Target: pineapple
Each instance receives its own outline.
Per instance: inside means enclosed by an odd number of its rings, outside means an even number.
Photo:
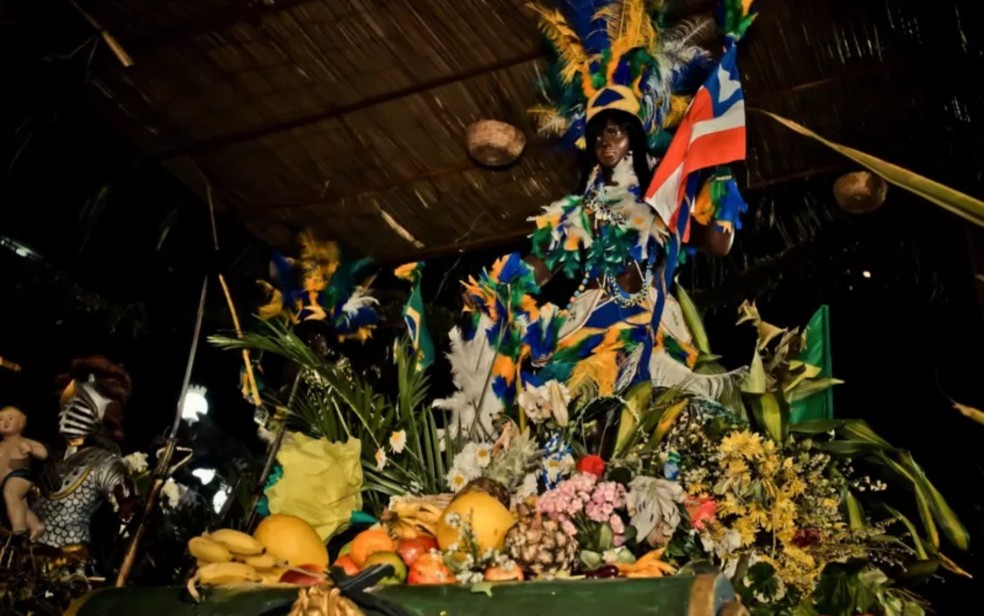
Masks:
[[[471,481],[462,488],[455,497],[474,492],[483,492],[488,494],[500,502],[508,509],[510,508],[511,498],[510,491],[502,483],[486,477],[479,477]]]
[[[506,538],[505,547],[506,554],[524,570],[537,577],[551,577],[562,571],[569,570],[576,558],[578,547],[575,539],[564,532],[559,522],[544,517],[540,514],[532,511],[525,505],[519,505],[520,521],[511,529]]]

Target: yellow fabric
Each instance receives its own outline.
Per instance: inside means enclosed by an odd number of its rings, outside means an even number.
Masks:
[[[589,100],[587,110],[587,119],[589,122],[600,112],[610,109],[624,111],[633,115],[638,115],[641,105],[637,95],[630,87],[619,85],[608,85],[601,89],[593,96]],[[619,100],[603,105],[596,105],[596,101],[607,89],[617,92],[622,96]]]
[[[679,124],[689,107],[692,101],[692,97],[683,95],[672,95],[670,99],[670,111],[664,116],[663,125],[663,129],[673,129]]]
[[[361,510],[363,477],[361,462],[361,442],[353,437],[345,443],[334,443],[324,439],[314,439],[300,433],[289,433],[276,458],[283,468],[283,477],[266,491],[270,512],[294,515],[303,519],[314,527],[322,539],[326,540],[347,525],[352,511]]]

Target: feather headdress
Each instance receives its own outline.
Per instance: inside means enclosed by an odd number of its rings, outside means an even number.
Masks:
[[[551,64],[539,84],[545,102],[530,109],[541,134],[563,138],[568,145],[584,148],[587,123],[601,111],[615,109],[637,116],[642,124],[652,151],[669,142],[664,132],[671,129],[680,121],[693,93],[713,67],[712,57],[701,45],[714,31],[713,24],[695,19],[665,30],[665,0],[553,0],[550,7],[535,2],[529,5],[538,15],[540,28],[554,53]],[[754,17],[753,0],[719,0],[718,29],[730,37],[740,38]]]

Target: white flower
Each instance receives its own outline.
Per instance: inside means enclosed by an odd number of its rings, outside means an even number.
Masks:
[[[148,457],[146,453],[140,452],[134,452],[124,457],[122,461],[131,475],[138,475],[148,470]]]
[[[399,454],[403,452],[405,448],[407,440],[407,435],[405,430],[399,430],[392,433],[389,439],[389,443],[391,448],[394,453]]]
[[[387,461],[387,457],[384,449],[381,447],[376,450],[375,455],[376,467],[377,471],[382,471],[385,466]]]
[[[469,442],[464,446],[460,452],[455,455],[452,466],[461,469],[463,473],[471,478],[475,478],[481,474],[481,468],[478,461],[477,456],[479,444],[474,442]]]
[[[729,529],[725,534],[721,541],[714,545],[713,550],[716,555],[722,560],[736,550],[741,546],[741,536],[736,529]]]
[[[485,468],[489,466],[492,456],[492,447],[488,444],[479,444],[475,450],[475,457],[476,463],[479,468]]]
[[[452,468],[447,477],[447,482],[450,489],[454,492],[460,491],[470,480],[459,468]]]
[[[543,386],[534,387],[528,383],[518,397],[518,402],[528,419],[534,424],[538,424],[553,418],[559,427],[566,426],[569,422],[568,406],[570,401],[570,393],[567,386],[555,380],[551,380]]]
[[[186,488],[173,480],[173,478],[168,478],[161,490],[161,494],[164,498],[162,503],[165,509],[171,510],[175,510],[179,508],[184,493]]]
[[[569,473],[575,466],[574,458],[568,453],[561,457],[552,456],[544,459],[542,464],[547,477],[548,482],[551,483],[558,481],[560,477]]]
[[[522,501],[531,496],[535,496],[538,491],[538,482],[536,474],[530,473],[525,476],[521,485],[515,492],[513,496],[513,501],[518,502]]]
[[[436,429],[437,435],[437,439],[440,452],[445,452],[447,444],[446,430],[441,428]]]
[[[641,540],[647,540],[655,530],[660,534],[652,538],[668,540],[680,523],[681,519],[678,503],[684,500],[684,491],[678,483],[659,478],[637,476],[628,485],[629,490],[626,497],[627,508],[631,516],[631,525],[637,530],[637,537]],[[649,541],[654,544],[658,542]]]

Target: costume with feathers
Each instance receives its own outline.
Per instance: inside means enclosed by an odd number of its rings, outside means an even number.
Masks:
[[[340,248],[336,242],[323,242],[306,232],[299,235],[301,251],[298,259],[288,258],[276,251],[271,260],[271,271],[274,284],[264,281],[258,282],[268,295],[268,303],[258,309],[260,319],[284,318],[295,324],[310,321],[322,321],[331,325],[339,341],[351,340],[366,341],[380,320],[376,308],[378,300],[371,295],[369,287],[374,277],[368,272],[372,265],[371,259],[363,259],[350,263],[342,260]]]
[[[608,178],[596,166],[582,195],[570,195],[548,206],[534,219],[533,252],[549,269],[583,281],[566,309],[538,305],[533,296],[539,291],[532,268],[515,254],[501,258],[492,269],[464,284],[473,321],[469,332],[453,331],[450,358],[459,392],[438,405],[454,412],[454,426],[468,428],[469,421],[488,432],[493,416],[514,404],[519,390],[553,381],[563,383],[574,398],[616,394],[635,383],[648,380],[659,386],[674,386],[716,399],[741,373],[710,376],[692,373],[698,354],[680,308],[657,281],[686,253],[666,248],[680,240],[655,209],[646,204],[630,157],[617,164]],[[717,64],[700,44],[715,35],[714,24],[696,20],[666,28],[663,0],[559,0],[551,6],[533,4],[543,32],[554,53],[554,61],[539,85],[546,103],[530,109],[542,134],[561,138],[570,146],[585,149],[587,125],[600,113],[613,109],[639,119],[651,157],[665,152],[696,91]],[[728,231],[740,228],[739,216],[746,208],[728,168],[709,169],[698,178],[704,185],[690,206],[692,220]],[[731,44],[742,36],[754,18],[751,0],[723,0],[718,12],[717,29]],[[638,268],[643,285],[639,293],[628,294],[618,286],[617,277],[630,267]]]

